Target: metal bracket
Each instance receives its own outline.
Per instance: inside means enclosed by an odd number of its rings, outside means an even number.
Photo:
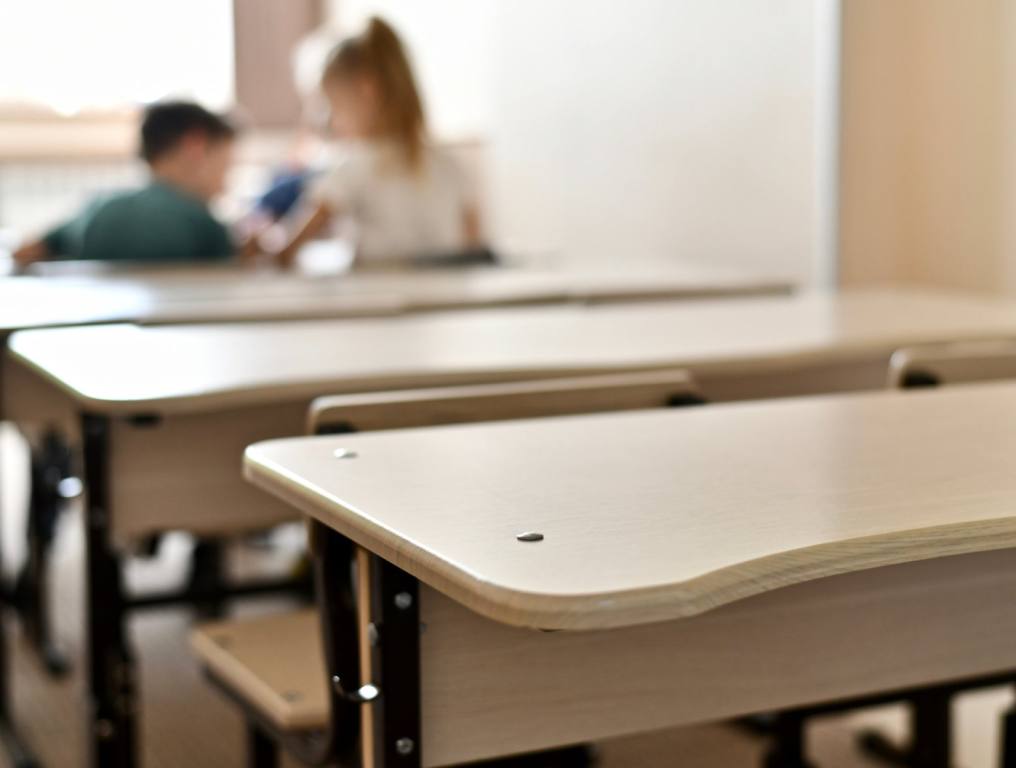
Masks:
[[[421,768],[422,734],[421,719],[420,622],[418,581],[406,572],[377,557],[373,557],[373,570],[375,610],[380,619],[381,630],[374,651],[380,688],[385,692],[378,702],[379,712],[376,721],[381,726],[376,729],[373,747],[376,765],[386,768]]]

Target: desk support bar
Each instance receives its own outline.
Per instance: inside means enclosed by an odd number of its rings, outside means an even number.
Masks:
[[[316,521],[312,523],[311,544],[314,552],[323,641],[331,693],[330,756],[343,768],[369,764],[379,768],[422,768],[419,587],[416,578],[375,556],[359,552],[348,539]],[[362,717],[369,707],[368,728],[362,729]],[[306,763],[320,764],[299,754]]]
[[[415,578],[384,560],[374,557],[372,596],[376,606],[376,616],[380,617],[375,654],[378,664],[381,695],[376,705],[380,711],[375,716],[380,727],[376,729],[373,747],[374,765],[386,768],[422,768],[420,638],[419,585]]]
[[[135,664],[129,646],[125,621],[125,600],[120,563],[111,541],[110,531],[111,501],[109,485],[110,421],[106,416],[84,413],[81,418],[87,500],[85,508],[86,530],[86,659],[88,674],[90,765],[94,768],[129,768],[136,764],[135,681]]]
[[[17,730],[14,719],[11,685],[10,654],[9,640],[4,627],[0,624],[0,752],[5,755],[12,768],[38,768],[38,762],[26,746]],[[8,590],[0,587],[0,609],[8,607],[12,601],[12,595]]]
[[[314,573],[321,619],[323,645],[330,686],[331,715],[328,749],[314,760],[303,754],[304,763],[319,764],[333,758],[341,766],[353,766],[359,763],[362,703],[354,699],[349,693],[360,689],[360,650],[358,628],[357,593],[354,575],[355,548],[349,540],[314,521],[311,528],[310,545],[314,554]]]

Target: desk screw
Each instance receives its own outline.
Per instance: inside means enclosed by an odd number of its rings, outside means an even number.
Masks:
[[[411,738],[405,737],[397,739],[395,746],[399,755],[406,756],[412,753],[415,748],[415,743]]]
[[[394,598],[394,605],[400,610],[406,610],[412,606],[413,602],[412,596],[407,592],[398,592]]]
[[[544,540],[544,534],[537,532],[524,532],[516,536],[517,540],[521,542],[539,542]]]

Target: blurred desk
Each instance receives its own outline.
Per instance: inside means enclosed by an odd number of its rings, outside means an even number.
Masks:
[[[324,277],[274,271],[244,270],[221,266],[199,267],[129,266],[91,262],[52,262],[39,265],[40,276],[0,278],[0,343],[13,331],[32,328],[122,322],[159,324],[301,320],[316,318],[372,317],[414,312],[524,305],[779,294],[790,292],[792,286],[785,280],[758,278],[736,272],[677,266],[653,271],[554,271],[506,268],[483,268],[448,271],[443,270],[358,272]]]
[[[734,270],[679,263],[656,266],[634,265],[628,268],[539,269],[522,267],[483,267],[460,269],[363,269],[340,274],[317,275],[271,270],[247,270],[222,266],[197,267],[133,266],[79,262],[52,262],[36,265],[35,273],[55,284],[71,284],[80,290],[108,288],[134,291],[144,314],[124,319],[151,323],[229,319],[280,319],[336,316],[359,311],[372,315],[374,304],[397,311],[417,311],[547,303],[623,301],[785,294],[793,290],[792,281]],[[214,301],[223,304],[218,310],[206,306]]]
[[[201,531],[234,526],[256,527],[280,518],[279,506],[239,484],[234,462],[246,443],[302,431],[309,400],[325,394],[679,367],[687,368],[710,401],[876,389],[885,386],[889,357],[896,348],[920,342],[1016,336],[1016,307],[1009,302],[932,293],[887,291],[786,297],[733,298],[721,301],[530,307],[467,313],[427,313],[368,319],[147,327],[112,325],[20,332],[11,337],[5,368],[4,413],[20,421],[63,421],[76,433],[81,412],[112,418],[117,460],[126,464],[117,474],[117,527],[130,538],[172,522]],[[208,497],[218,499],[213,515],[206,510]],[[150,488],[165,486],[154,500]]]

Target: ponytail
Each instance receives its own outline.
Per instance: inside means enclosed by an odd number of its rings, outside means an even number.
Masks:
[[[379,97],[380,129],[382,133],[395,139],[403,149],[408,163],[413,167],[418,167],[422,160],[426,129],[424,109],[408,57],[399,36],[389,24],[377,17],[371,17],[364,32],[343,42],[332,52],[321,80],[326,82],[351,75],[367,75],[375,78]]]

